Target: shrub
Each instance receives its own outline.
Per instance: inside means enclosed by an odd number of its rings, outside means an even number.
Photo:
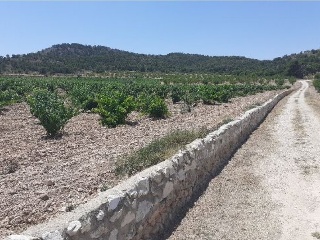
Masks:
[[[277,78],[275,81],[275,83],[279,86],[283,86],[285,82],[283,78]]]
[[[191,112],[191,108],[195,105],[196,101],[196,99],[197,97],[189,91],[186,91],[183,96],[183,99],[187,112]]]
[[[84,100],[83,109],[86,111],[90,111],[98,107],[98,102],[95,98],[91,97],[89,97],[85,102]]]
[[[168,116],[169,114],[168,108],[164,100],[158,96],[156,95],[151,95],[141,94],[138,99],[137,104],[137,106],[138,110],[146,114],[150,117],[157,118],[164,118]]]
[[[157,118],[164,118],[168,116],[169,112],[168,113],[168,108],[164,100],[159,97],[156,97],[152,99],[148,108],[148,112],[150,117]]]
[[[289,77],[288,80],[292,86],[296,81],[297,79],[293,77]]]
[[[315,74],[313,82],[314,87],[316,88],[319,93],[320,91],[320,73],[316,73],[318,74]]]
[[[0,108],[4,106],[9,105],[16,102],[20,100],[20,96],[13,90],[9,89],[10,90],[0,91]]]
[[[59,98],[56,94],[44,89],[38,90],[33,91],[32,95],[27,97],[27,103],[29,104],[31,113],[38,118],[41,124],[45,129],[47,131],[47,135],[51,137],[56,136],[63,128],[70,118],[74,117],[74,112],[71,108],[67,108],[64,104],[63,100]]]
[[[173,103],[176,103],[182,100],[182,97],[183,93],[182,89],[178,87],[175,87],[172,89],[171,96]]]
[[[320,92],[320,80],[315,79],[314,81],[313,79],[313,84],[317,91]]]
[[[126,118],[129,113],[135,109],[135,105],[134,98],[131,96],[127,96],[124,94],[119,92],[115,92],[110,96],[100,95],[102,96],[98,97],[97,104],[98,102],[97,108],[95,108],[95,112],[99,113],[102,118],[101,121],[102,124],[109,127],[115,127],[120,124],[124,124]]]

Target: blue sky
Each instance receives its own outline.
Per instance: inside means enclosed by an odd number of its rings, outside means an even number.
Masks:
[[[21,54],[38,51],[54,44],[65,43],[79,43],[89,45],[100,45],[139,53],[154,54],[165,54],[173,52],[195,53],[214,56],[229,56],[233,55],[261,59],[271,59],[285,55],[302,51],[320,48],[320,2],[205,2],[167,2],[88,2],[36,2],[0,2],[0,55],[13,54]]]

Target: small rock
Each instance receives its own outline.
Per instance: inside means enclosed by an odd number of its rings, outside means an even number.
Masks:
[[[52,212],[53,210],[54,209],[50,207],[45,210],[48,212]]]
[[[52,186],[55,185],[55,182],[51,180],[47,180],[46,182],[45,180],[45,184],[48,186]]]
[[[40,238],[30,236],[20,235],[11,235],[7,238],[10,240],[40,240]]]
[[[104,211],[100,210],[99,211],[96,217],[98,221],[100,221],[104,218],[105,214]]]
[[[58,210],[61,212],[66,212],[67,211],[67,207],[65,206],[61,208]]]
[[[13,190],[9,191],[10,196],[11,195],[13,195],[17,194],[17,191],[16,190]]]
[[[73,221],[69,223],[66,233],[70,236],[72,236],[76,235],[79,231],[81,227],[81,225],[80,221]]]
[[[114,229],[110,234],[109,240],[115,240],[119,238],[117,238],[118,232],[118,230],[116,229]]]
[[[113,195],[109,195],[107,198],[109,203],[108,210],[109,211],[111,211],[117,208],[120,201],[121,201],[122,197],[123,196]]]
[[[45,240],[63,240],[63,238],[59,231],[55,230],[57,231],[51,232],[47,232],[42,235],[42,239]]]
[[[49,198],[50,197],[46,194],[42,194],[39,198],[44,201],[47,201]]]

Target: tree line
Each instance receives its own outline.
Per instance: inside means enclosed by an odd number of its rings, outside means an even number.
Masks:
[[[74,43],[70,44],[65,43],[53,46],[35,53],[8,56],[0,56],[0,74],[39,74],[44,75],[67,74],[80,74],[89,72],[98,73],[102,73],[110,71],[162,72],[167,73],[177,72],[182,73],[209,73],[222,74],[241,75],[254,74],[260,76],[271,76],[275,75],[290,76],[301,78],[307,75],[320,72],[320,50],[314,50],[288,55],[270,60],[259,60],[236,56],[208,56],[196,54],[172,53],[165,55],[155,55],[139,54],[120,50],[102,46],[95,46],[83,45]]]

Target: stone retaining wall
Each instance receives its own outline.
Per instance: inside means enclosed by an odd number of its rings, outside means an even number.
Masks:
[[[264,104],[248,111],[241,117],[221,127],[204,138],[193,141],[171,158],[139,173],[111,189],[101,193],[95,198],[84,204],[79,206],[72,212],[65,213],[46,223],[31,227],[21,235],[11,235],[7,239],[26,240],[31,239],[60,240],[64,239],[73,240],[84,240],[97,239],[120,240],[131,239],[135,240],[146,239],[158,239],[163,234],[187,203],[191,201],[225,165],[233,154],[259,125],[275,105],[292,90],[288,90],[278,95]]]

